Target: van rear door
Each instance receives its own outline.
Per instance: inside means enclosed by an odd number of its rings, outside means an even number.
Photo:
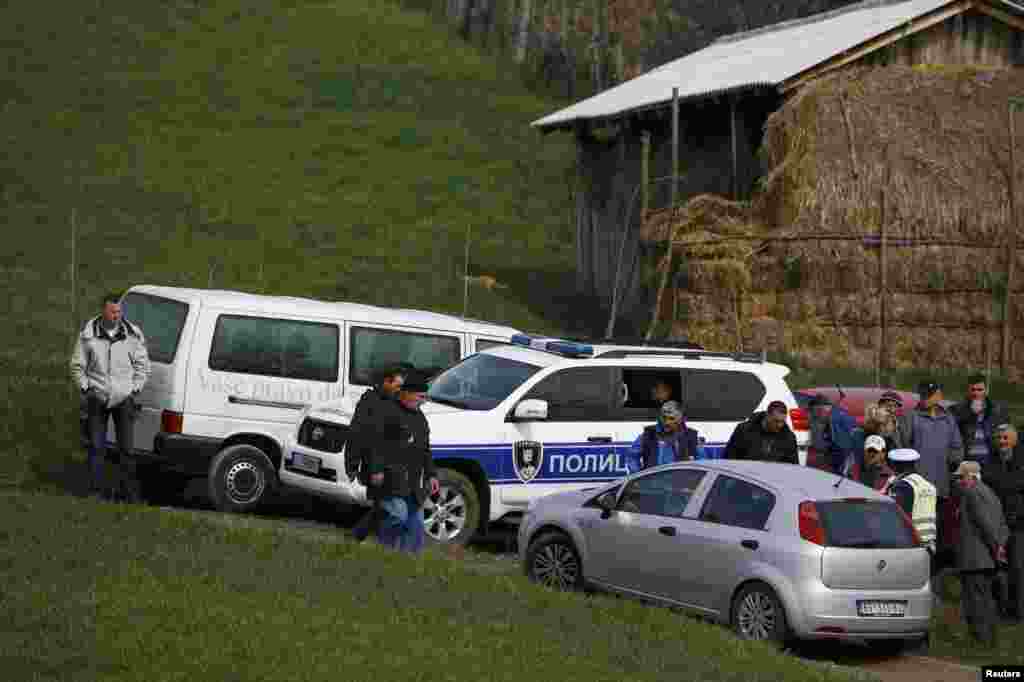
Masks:
[[[166,410],[181,412],[183,408],[187,360],[187,340],[194,324],[195,312],[187,302],[136,290],[130,290],[122,299],[122,313],[125,318],[140,327],[146,340],[151,369],[150,377],[137,399],[141,409],[134,423],[134,448],[151,452],[154,448],[154,437],[160,429],[162,412]],[[108,433],[108,441],[115,441],[112,424]]]

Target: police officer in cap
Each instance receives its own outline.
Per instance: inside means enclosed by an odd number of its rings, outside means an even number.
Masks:
[[[911,448],[899,448],[889,451],[888,458],[891,466],[895,473],[883,491],[895,499],[906,513],[910,516],[915,529],[931,555],[932,576],[935,575],[937,564],[935,560],[937,529],[937,495],[935,486],[917,472],[917,464],[920,459],[920,453]],[[937,591],[938,587],[933,581],[933,589]]]

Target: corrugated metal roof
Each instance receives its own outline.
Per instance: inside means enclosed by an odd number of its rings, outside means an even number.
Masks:
[[[672,87],[678,87],[680,99],[703,97],[759,86],[774,87],[809,69],[916,18],[952,4],[954,0],[870,0],[829,12],[721,38],[706,48],[665,64],[649,72],[533,122],[532,126],[540,128],[563,126],[573,121],[617,116],[629,112],[661,106],[672,99]],[[1001,6],[1019,11],[1020,7],[1008,2],[996,2]]]

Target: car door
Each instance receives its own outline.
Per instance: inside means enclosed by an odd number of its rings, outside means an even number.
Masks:
[[[589,366],[559,369],[541,379],[523,395],[523,399],[538,399],[548,402],[548,415],[546,420],[507,423],[506,441],[513,445],[503,472],[504,476],[520,483],[502,487],[502,501],[507,504],[518,504],[540,492],[525,489],[545,487],[547,492],[615,480],[625,473],[616,460],[616,423],[611,420],[615,374],[614,367]]]
[[[590,520],[584,530],[588,553],[588,575],[612,587],[649,597],[675,599],[680,574],[679,566],[693,559],[687,557],[676,540],[679,533],[679,522],[694,511],[690,504],[706,475],[705,471],[694,468],[673,468],[654,471],[634,477],[627,481],[618,497],[614,512]]]
[[[685,523],[683,542],[689,549],[690,556],[700,557],[692,574],[692,580],[680,586],[680,599],[704,609],[717,612],[727,603],[729,596],[742,578],[748,574],[750,562],[762,561],[764,556],[771,553],[771,537],[768,523],[776,504],[777,494],[762,486],[728,474],[719,474],[712,482],[697,519]]]
[[[737,424],[747,419],[759,406],[767,392],[762,380],[752,372],[700,369],[686,369],[684,373],[685,417],[689,426],[697,430],[699,438],[703,440],[702,447],[704,456],[709,459],[721,458],[725,448]]]

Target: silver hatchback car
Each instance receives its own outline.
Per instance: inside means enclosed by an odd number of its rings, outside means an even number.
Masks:
[[[616,592],[684,609],[731,626],[743,638],[782,642],[791,639],[860,639],[887,653],[895,653],[909,643],[919,644],[927,640],[932,609],[929,556],[905,512],[893,500],[861,484],[818,470],[796,465],[747,461],[711,460],[673,464],[645,470],[606,487],[551,495],[535,501],[521,522],[519,533],[520,557],[527,575],[534,581],[560,589],[592,588]]]

